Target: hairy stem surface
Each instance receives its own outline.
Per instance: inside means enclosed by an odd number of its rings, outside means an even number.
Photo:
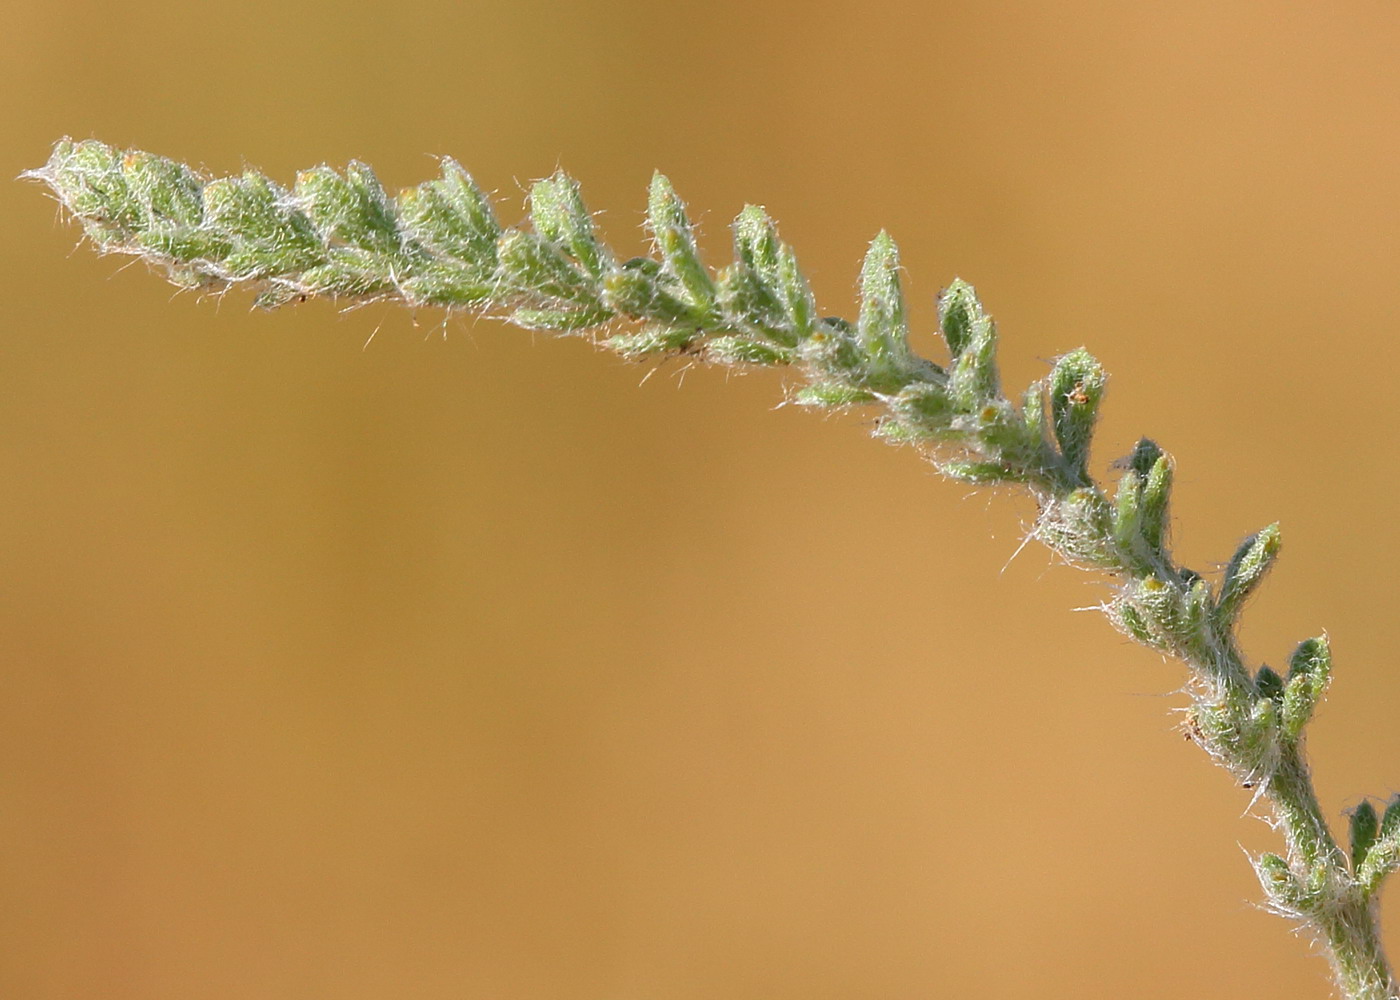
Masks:
[[[1281,538],[1274,524],[1245,539],[1217,581],[1173,562],[1168,542],[1174,462],[1146,437],[1123,462],[1112,497],[1090,475],[1090,448],[1107,377],[1100,364],[1082,348],[1068,353],[1015,400],[1003,394],[997,366],[997,329],[970,285],[957,279],[941,294],[938,317],[948,359],[940,365],[911,351],[897,247],[883,231],[872,240],[861,271],[857,318],[821,317],[794,255],[762,208],[748,205],[734,222],[734,262],[716,273],[702,264],[686,209],[664,176],[654,176],[647,207],[654,254],[620,261],[598,237],[575,182],[560,172],[531,188],[528,225],[501,227],[488,198],[455,162],[443,160],[441,177],[390,197],[366,165],[305,170],[288,189],[255,172],[214,180],[153,154],[64,140],[30,177],[46,183],[101,251],[138,255],[181,286],[210,290],[248,284],[266,308],[318,296],[357,302],[379,299],[489,313],[528,328],[583,334],[627,358],[658,359],[681,355],[727,365],[788,366],[802,377],[794,401],[820,409],[874,408],[879,438],[916,447],[945,474],[970,483],[1023,486],[1039,504],[1034,535],[1067,561],[1109,575],[1115,587],[1105,609],[1111,623],[1138,642],[1182,660],[1191,674],[1186,734],[1270,807],[1284,850],[1252,859],[1270,909],[1301,923],[1326,948],[1339,988],[1349,1000],[1400,1000],[1380,939],[1375,898],[1385,877],[1400,864],[1400,802],[1393,798],[1381,815],[1368,800],[1351,812],[1349,849],[1334,839],[1313,789],[1303,749],[1304,731],[1331,678],[1331,652],[1326,636],[1306,640],[1293,652],[1286,674],[1245,665],[1235,639],[1238,615],[1276,560]]]

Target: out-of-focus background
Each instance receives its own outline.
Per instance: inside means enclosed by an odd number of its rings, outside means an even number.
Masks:
[[[1174,730],[1182,670],[1126,642],[1091,612],[1104,587],[1020,545],[1032,509],[1025,499],[942,482],[913,454],[869,442],[864,421],[782,410],[783,375],[632,366],[573,341],[380,305],[341,315],[326,303],[252,314],[247,294],[202,301],[84,248],[37,186],[4,182],[0,359],[0,939],[0,994],[18,1000],[629,998],[1326,998],[1325,964],[1267,913],[1242,851],[1275,846],[1241,791]],[[62,134],[147,149],[227,172],[252,163],[287,181],[298,167],[364,158],[392,189],[429,177],[435,153],[457,156],[518,217],[527,180],[568,167],[622,252],[639,251],[646,181],[660,166],[699,214],[711,261],[727,260],[727,223],[747,200],[769,206],[810,273],[825,311],[849,314],[859,256],[880,226],[901,241],[915,322],[929,350],[935,292],[957,274],[974,281],[1001,324],[1006,381],[1019,388],[1060,352],[1087,343],[1114,373],[1097,468],[1149,432],[1178,456],[1178,551],[1193,566],[1218,567],[1246,533],[1279,518],[1287,536],[1281,568],[1246,618],[1250,656],[1280,665],[1296,641],[1327,628],[1338,656],[1335,692],[1312,732],[1319,788],[1330,814],[1400,786],[1396,378],[1400,337],[1400,5],[1385,2],[957,3],[323,2],[23,2],[0,15],[0,175],[37,165]]]

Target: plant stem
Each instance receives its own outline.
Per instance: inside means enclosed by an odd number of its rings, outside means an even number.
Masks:
[[[1337,983],[1351,1000],[1396,1000],[1400,990],[1384,953],[1375,898],[1362,892],[1349,870],[1345,854],[1328,829],[1302,757],[1296,751],[1286,755],[1268,783],[1267,795],[1289,847],[1289,851],[1311,875],[1314,882],[1330,884],[1334,889],[1323,896],[1308,922],[1326,947]]]
[[[237,178],[206,179],[179,163],[146,153],[64,140],[45,166],[25,175],[48,185],[101,251],[138,255],[183,287],[214,290],[245,283],[266,308],[315,297],[489,311],[523,327],[597,336],[598,344],[633,359],[694,358],[729,365],[787,366],[804,377],[794,401],[818,408],[873,407],[880,411],[876,435],[892,443],[914,445],[949,477],[981,485],[1019,485],[1040,504],[1035,536],[1070,563],[1110,574],[1116,591],[1104,607],[1113,625],[1140,643],[1184,661],[1191,673],[1187,734],[1272,808],[1286,851],[1252,859],[1271,908],[1309,928],[1328,951],[1336,981],[1348,1000],[1400,1000],[1381,945],[1375,900],[1381,881],[1400,864],[1400,798],[1392,799],[1382,820],[1368,801],[1352,812],[1350,855],[1331,834],[1313,788],[1303,752],[1303,732],[1331,678],[1331,652],[1326,636],[1303,641],[1292,655],[1287,675],[1246,667],[1235,638],[1239,614],[1278,557],[1280,533],[1274,524],[1244,539],[1217,585],[1173,561],[1167,542],[1174,462],[1146,437],[1126,459],[1111,502],[1089,473],[1090,446],[1107,378],[1099,362],[1081,348],[1065,355],[1015,403],[1002,393],[996,358],[998,331],[970,285],[956,279],[939,299],[939,323],[949,356],[945,367],[911,352],[897,247],[883,231],[872,242],[861,270],[858,318],[821,317],[794,255],[762,208],[747,206],[734,223],[734,262],[715,275],[701,262],[685,207],[663,175],[653,177],[647,211],[655,255],[620,261],[597,236],[574,180],[559,172],[531,189],[529,226],[501,227],[490,201],[457,164],[444,160],[441,177],[390,197],[365,164],[305,170],[288,190],[252,170]]]
[[[1353,1000],[1395,1000],[1400,991],[1382,949],[1374,902],[1357,898],[1342,905],[1324,920],[1322,928],[1336,980],[1344,995]]]

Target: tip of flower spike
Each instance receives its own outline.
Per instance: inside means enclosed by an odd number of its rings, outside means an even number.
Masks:
[[[674,187],[668,177],[658,169],[653,172],[649,186],[649,192],[652,198],[665,197],[676,197]]]

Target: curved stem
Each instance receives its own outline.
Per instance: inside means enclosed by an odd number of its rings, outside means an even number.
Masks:
[[[702,263],[686,209],[665,176],[654,176],[647,205],[654,255],[620,261],[598,237],[575,182],[561,172],[532,186],[528,224],[502,227],[489,200],[456,163],[444,160],[441,177],[390,196],[365,164],[305,170],[289,190],[254,172],[211,180],[172,160],[98,143],[63,141],[45,166],[24,176],[46,183],[102,251],[138,255],[183,286],[213,290],[240,283],[259,290],[258,304],[270,307],[314,297],[489,311],[526,328],[597,334],[599,344],[629,358],[697,357],[720,364],[790,366],[806,380],[793,399],[806,407],[879,407],[876,434],[891,443],[914,444],[948,476],[980,485],[1017,484],[1032,491],[1042,507],[1034,535],[1072,564],[1112,574],[1118,591],[1104,607],[1114,625],[1140,643],[1184,661],[1193,675],[1189,735],[1246,787],[1261,787],[1284,835],[1287,857],[1263,854],[1254,863],[1271,906],[1312,929],[1328,950],[1336,980],[1349,1000],[1400,1000],[1383,952],[1374,901],[1381,880],[1400,865],[1400,797],[1380,821],[1368,802],[1353,813],[1351,856],[1336,842],[1321,811],[1301,749],[1302,733],[1329,681],[1331,658],[1326,636],[1307,640],[1294,652],[1288,675],[1247,667],[1235,643],[1236,618],[1277,557],[1281,536],[1273,524],[1244,540],[1216,586],[1172,560],[1167,541],[1174,462],[1144,437],[1125,462],[1111,503],[1089,473],[1090,446],[1107,375],[1082,347],[1065,355],[1016,402],[1003,395],[997,363],[998,331],[970,285],[956,279],[939,299],[939,323],[949,356],[944,366],[912,353],[895,241],[883,232],[871,242],[860,277],[860,309],[854,321],[820,314],[793,252],[763,209],[749,205],[734,222],[734,262],[715,274]]]

